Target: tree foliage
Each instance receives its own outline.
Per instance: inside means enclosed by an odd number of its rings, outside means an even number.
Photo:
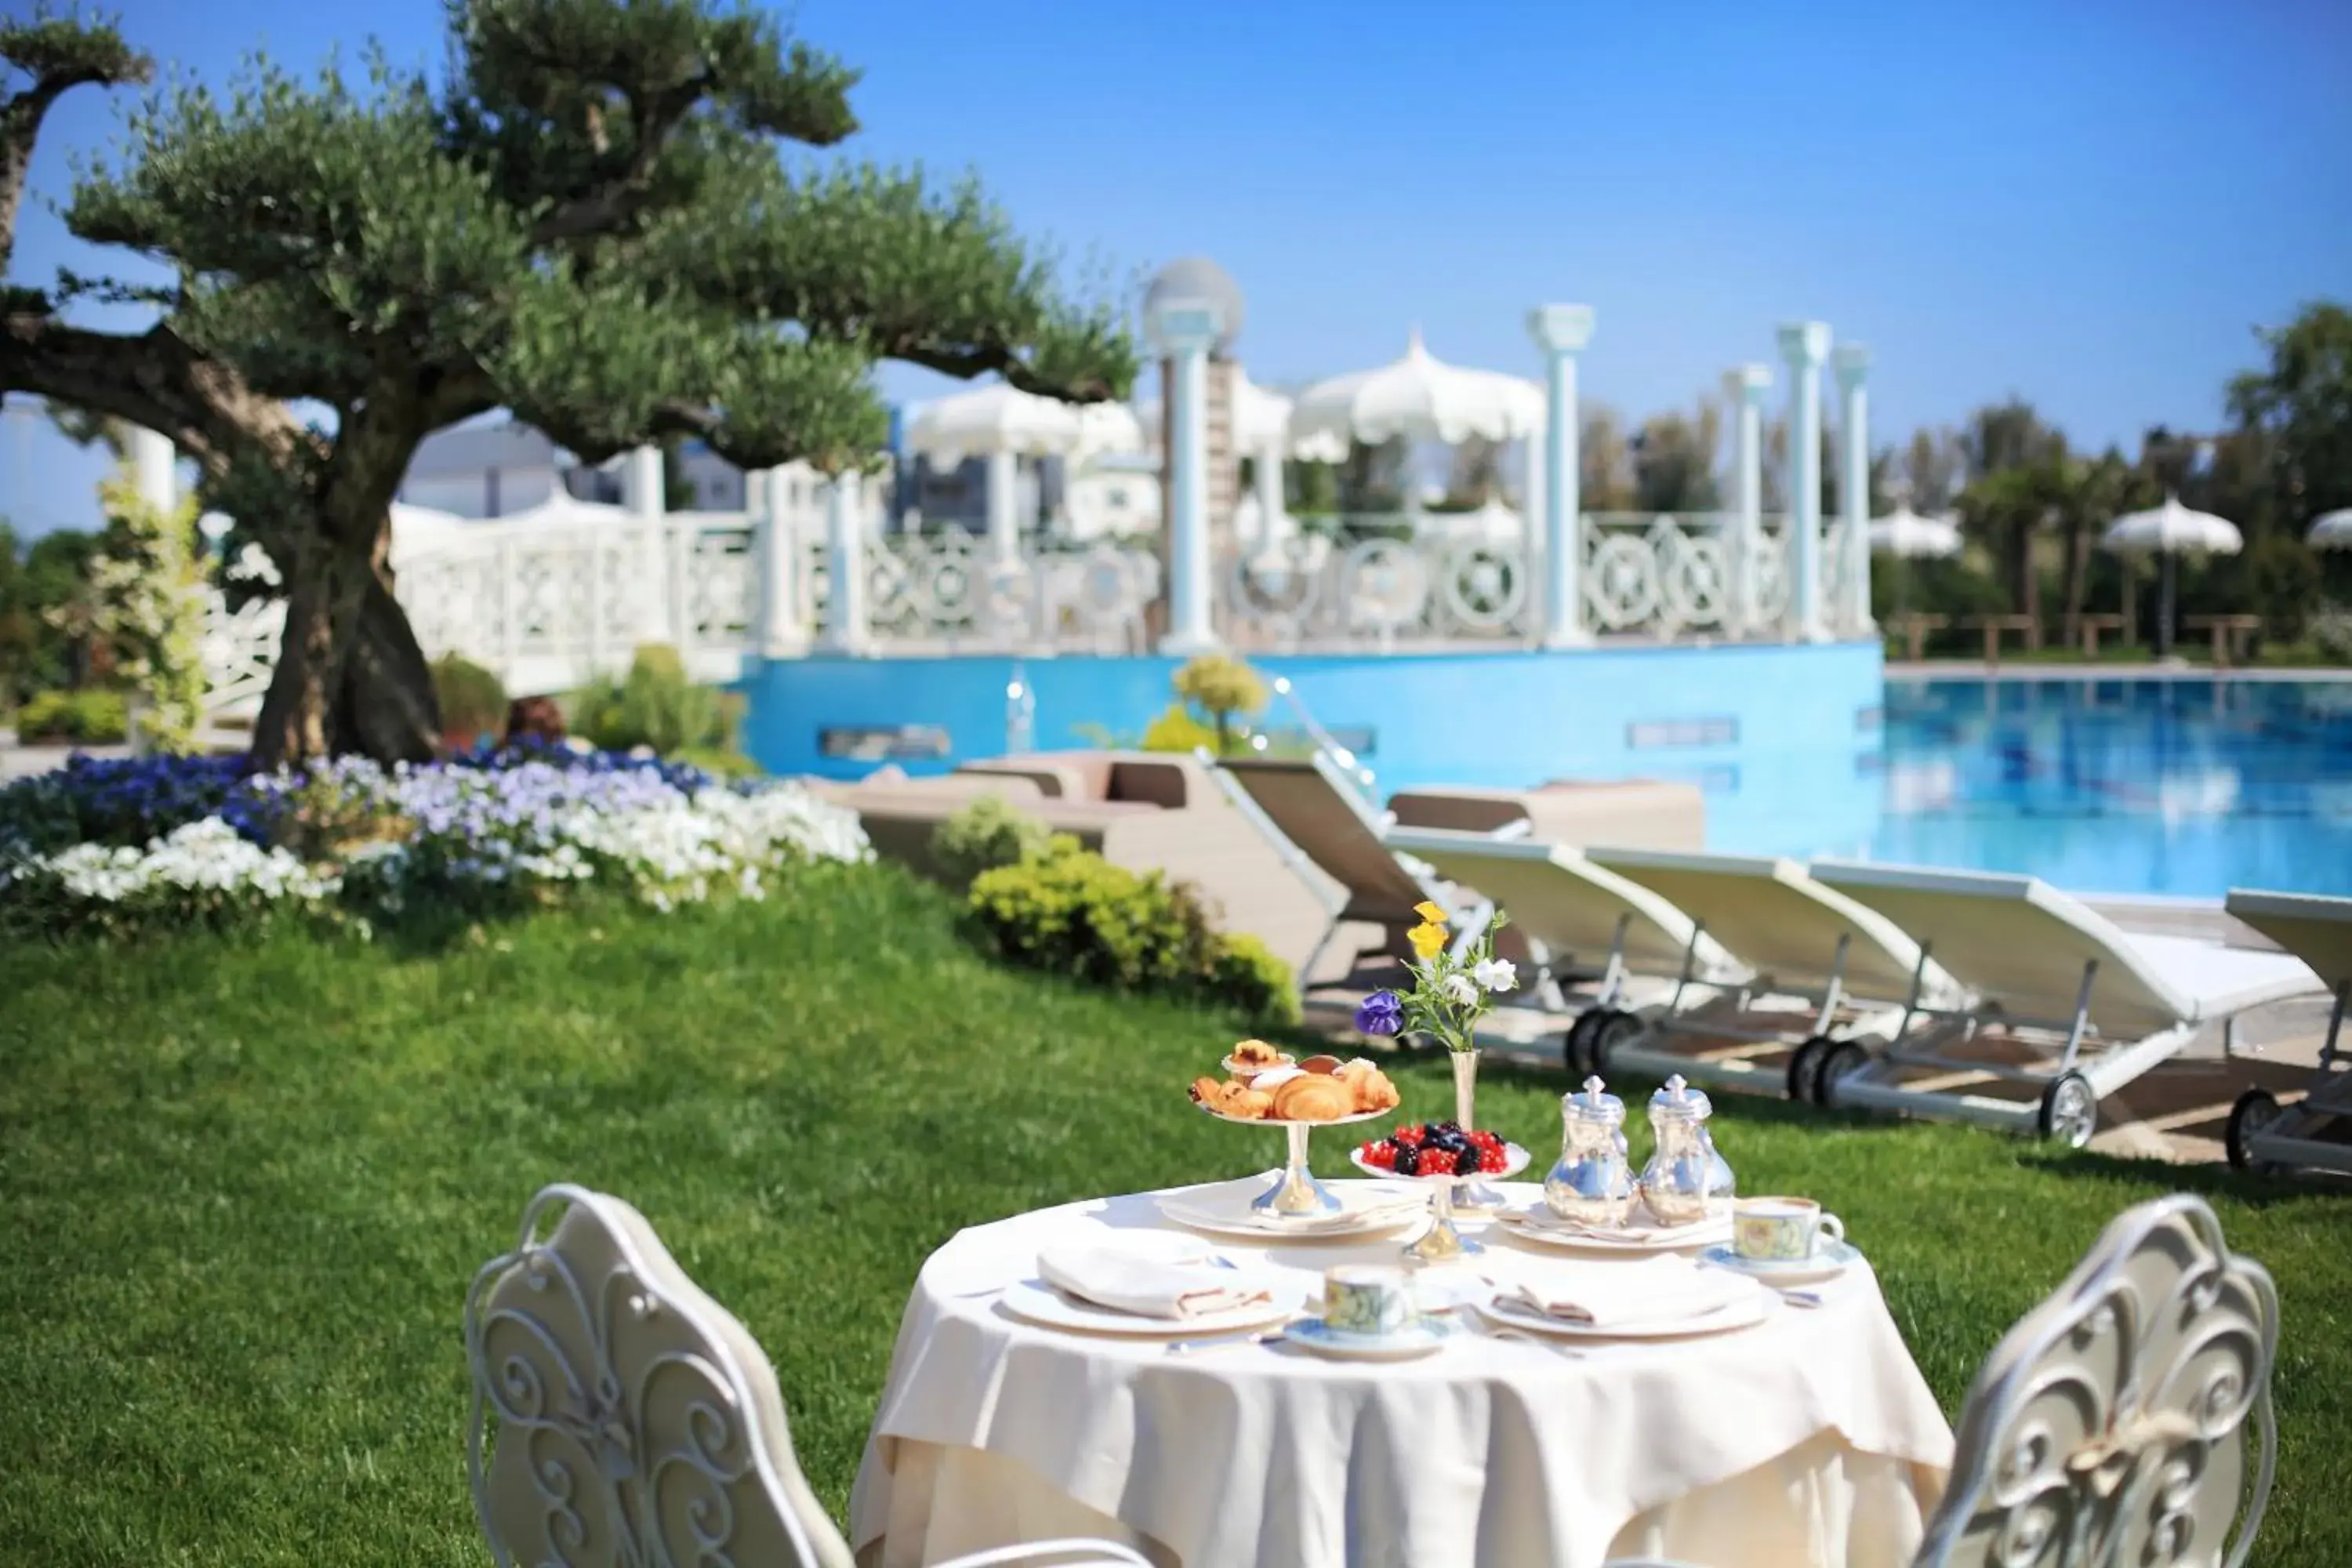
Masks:
[[[0,384],[164,431],[202,467],[204,499],[270,552],[288,579],[288,639],[257,734],[266,758],[356,747],[382,755],[417,755],[438,731],[424,660],[390,592],[389,504],[415,448],[433,430],[502,405],[592,462],[644,442],[693,437],[746,468],[803,459],[831,472],[873,465],[887,435],[870,371],[884,357],[1079,400],[1124,395],[1136,356],[1107,292],[1066,293],[1052,256],[1023,242],[971,182],[941,186],[920,172],[814,161],[858,129],[848,98],[858,74],[830,56],[782,37],[770,15],[694,0],[448,0],[450,68],[443,87],[374,53],[357,84],[330,66],[306,80],[262,61],[224,91],[191,82],[147,96],[130,115],[121,156],[87,170],[66,207],[72,233],[162,263],[174,284],[148,291],[72,279],[10,291],[0,324]],[[0,208],[13,219],[42,112],[73,85],[141,81],[148,68],[109,24],[47,16],[0,27],[0,52],[23,83],[0,107],[8,178]],[[145,334],[110,335],[70,326],[61,308],[92,289],[152,300],[160,319]],[[307,398],[331,410],[331,422],[304,424],[288,405]]]

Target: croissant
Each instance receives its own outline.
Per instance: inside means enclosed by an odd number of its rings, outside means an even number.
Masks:
[[[1203,1076],[1195,1079],[1190,1087],[1189,1095],[1195,1102],[1215,1109],[1221,1101],[1226,1085],[1214,1078]]]
[[[1246,1086],[1236,1085],[1224,1108],[1225,1114],[1233,1117],[1255,1120],[1266,1118],[1273,1114],[1274,1097]]]
[[[1273,1106],[1276,1116],[1283,1120],[1318,1121],[1337,1120],[1353,1113],[1355,1095],[1349,1086],[1330,1076],[1309,1073],[1287,1081],[1274,1092]]]
[[[1401,1102],[1401,1093],[1387,1076],[1375,1067],[1361,1071],[1346,1074],[1339,1079],[1352,1090],[1354,1110],[1360,1112],[1380,1111],[1393,1108]]]

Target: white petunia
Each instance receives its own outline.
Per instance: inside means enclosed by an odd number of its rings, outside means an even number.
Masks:
[[[1473,974],[1477,984],[1489,993],[1499,993],[1512,989],[1517,982],[1514,963],[1507,960],[1487,958],[1474,966]]]
[[[1458,972],[1444,976],[1440,983],[1440,993],[1448,1000],[1459,1005],[1472,1005],[1478,998],[1478,990],[1471,976]]]

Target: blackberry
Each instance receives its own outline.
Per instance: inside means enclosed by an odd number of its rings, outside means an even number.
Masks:
[[[1394,1171],[1398,1175],[1412,1176],[1420,1173],[1421,1157],[1420,1151],[1409,1145],[1399,1148],[1394,1163]]]
[[[1480,1158],[1475,1149],[1466,1149],[1454,1155],[1454,1173],[1461,1176],[1471,1176],[1479,1173]]]

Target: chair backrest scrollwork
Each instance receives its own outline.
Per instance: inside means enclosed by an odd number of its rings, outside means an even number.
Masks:
[[[2273,1479],[2275,1436],[2269,1388],[2279,1328],[2275,1286],[2261,1265],[2229,1252],[2212,1210],[2198,1197],[2178,1194],[2135,1207],[2115,1221],[2061,1289],[2011,1329],[1982,1366],[1963,1411],[1952,1481],[1916,1561],[1925,1568],[2239,1568],[2255,1538]]]
[[[464,1326],[474,1393],[467,1457],[480,1522],[499,1563],[678,1568],[720,1561],[809,1568],[849,1568],[851,1557],[794,1462],[781,1396],[766,1358],[744,1328],[690,1281],[636,1211],[616,1199],[567,1184],[542,1190],[525,1209],[516,1247],[478,1272],[467,1299]]]

